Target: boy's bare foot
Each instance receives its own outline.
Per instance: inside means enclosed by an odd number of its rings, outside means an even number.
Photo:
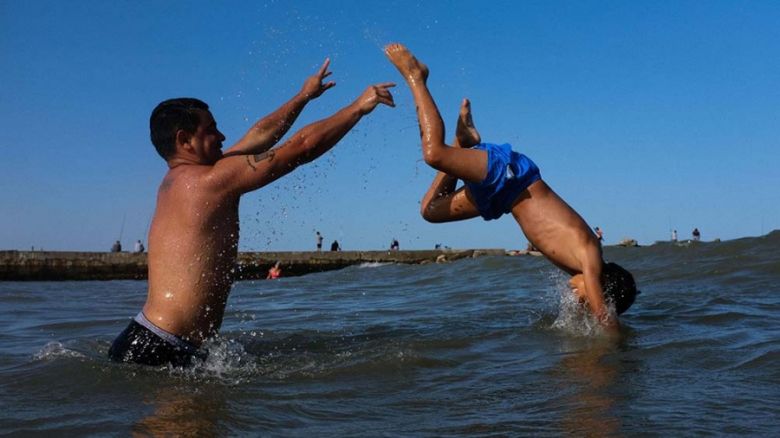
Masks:
[[[469,100],[464,98],[461,106],[455,134],[459,146],[466,148],[474,146],[480,143],[481,139],[480,135],[476,129],[473,122],[470,104]]]
[[[385,54],[402,75],[406,79],[410,86],[420,81],[424,84],[427,79],[429,72],[427,66],[415,58],[407,48],[401,44],[397,43],[392,43],[385,46]]]

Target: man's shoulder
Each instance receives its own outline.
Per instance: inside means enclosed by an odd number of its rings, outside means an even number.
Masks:
[[[160,188],[161,191],[168,191],[172,189],[181,189],[190,192],[201,190],[208,190],[208,185],[203,183],[207,183],[211,175],[210,171],[213,166],[205,165],[183,165],[168,170],[161,181]]]
[[[163,181],[169,180],[173,183],[184,183],[191,182],[195,180],[203,179],[208,177],[213,169],[214,165],[202,165],[191,164],[187,165],[182,165],[168,170],[168,171],[164,177]]]

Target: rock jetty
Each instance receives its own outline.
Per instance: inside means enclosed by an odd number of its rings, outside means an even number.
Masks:
[[[30,251],[0,251],[0,281],[49,281],[72,280],[121,280],[126,279],[139,280],[147,278],[147,254],[128,253]],[[265,279],[268,269],[279,260],[285,276],[294,276],[343,268],[364,263],[402,263],[409,264],[434,263],[443,258],[448,261],[481,256],[503,256],[506,252],[502,249],[470,249],[462,250],[382,251],[295,252],[239,252],[237,268],[237,279]]]

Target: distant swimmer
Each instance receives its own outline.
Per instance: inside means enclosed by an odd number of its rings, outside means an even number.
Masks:
[[[330,73],[327,59],[316,73],[307,79],[299,93],[275,111],[253,125],[248,132],[223,154],[222,148],[225,137],[219,130],[207,104],[195,98],[168,99],[155,107],[150,119],[151,141],[169,168],[158,190],[157,203],[148,238],[148,295],[143,309],[116,339],[108,352],[112,360],[152,365],[171,364],[178,366],[189,365],[194,356],[202,356],[201,343],[217,333],[222,323],[225,307],[235,274],[239,236],[239,200],[243,194],[261,188],[327,152],[364,117],[381,104],[394,106],[389,83],[372,84],[353,102],[329,117],[304,127],[279,147],[271,149],[287,132],[306,104],[334,86],[335,82],[323,82]]]
[[[512,150],[509,144],[498,145],[481,143],[481,137],[473,123],[469,100],[463,99],[452,147],[444,143],[444,124],[427,86],[429,69],[401,44],[390,44],[385,49],[385,53],[407,82],[415,100],[422,138],[422,152],[425,162],[439,171],[421,202],[421,214],[427,221],[436,223],[463,220],[481,216],[487,221],[511,212],[532,245],[540,251],[554,264],[571,275],[570,285],[579,298],[585,302],[593,314],[608,331],[616,331],[620,327],[616,316],[606,304],[605,297],[614,302],[616,314],[624,312],[635,300],[636,288],[632,274],[615,264],[603,262],[601,247],[596,236],[586,222],[542,180],[537,166],[527,157]],[[465,182],[465,187],[455,190],[458,178]]]
[[[277,279],[281,277],[282,271],[281,266],[281,262],[277,261],[268,271],[266,279]]]

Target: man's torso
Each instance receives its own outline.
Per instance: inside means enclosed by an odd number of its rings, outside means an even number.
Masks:
[[[209,166],[181,166],[169,171],[160,187],[155,213],[150,232],[148,257],[149,269],[149,287],[147,301],[143,310],[146,317],[155,325],[198,345],[206,338],[216,333],[221,324],[225,306],[234,276],[239,229],[238,224],[238,198],[230,197],[219,191],[208,179]]]

